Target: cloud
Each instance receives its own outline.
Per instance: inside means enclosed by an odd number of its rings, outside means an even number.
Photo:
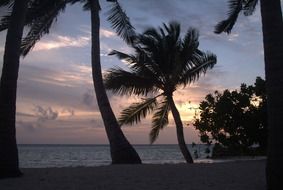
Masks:
[[[54,110],[50,107],[45,107],[47,108],[41,107],[43,106],[36,105],[34,109],[35,113],[35,115],[38,117],[38,121],[39,123],[44,122],[48,120],[56,120],[58,117],[58,111]]]
[[[64,116],[75,116],[75,110],[70,108],[64,108],[60,113],[60,117],[61,115]]]
[[[238,39],[237,38],[239,37],[239,34],[233,33],[234,34],[230,34],[228,37],[228,40],[230,41],[234,41]]]
[[[90,37],[88,36],[80,36],[75,38],[68,36],[56,35],[58,36],[52,35],[54,36],[52,40],[43,40],[37,43],[33,51],[41,51],[54,49],[72,47],[84,47],[88,45],[89,45],[90,39]]]
[[[101,26],[100,31],[100,37],[110,38],[115,37],[117,37],[117,34],[114,32],[105,28],[102,28]],[[91,36],[91,26],[87,25],[81,25],[80,27],[80,31],[88,35],[89,36]]]
[[[116,33],[106,29],[100,29],[100,36],[103,37],[110,38],[118,36],[116,34]]]
[[[83,95],[82,98],[82,103],[87,106],[89,107],[93,107],[92,106],[94,102],[94,97],[95,99],[94,95],[93,90],[88,89]]]

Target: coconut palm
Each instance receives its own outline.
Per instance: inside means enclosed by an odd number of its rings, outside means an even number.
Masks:
[[[124,135],[118,123],[110,105],[105,89],[102,76],[100,60],[100,55],[99,32],[99,12],[100,8],[98,0],[90,0],[91,21],[92,39],[92,48],[91,52],[92,58],[92,72],[94,87],[100,112],[105,126],[106,131],[110,144],[111,155],[113,164],[117,164],[128,163],[137,164],[142,163],[137,153],[134,149],[130,144]],[[127,17],[121,17],[117,18],[112,16],[112,18],[108,18],[113,21],[117,29],[120,30],[120,34],[123,37],[130,39],[127,34],[123,35],[123,25],[127,27],[132,26],[127,24],[129,22],[123,22],[123,18],[127,20]],[[113,11],[119,7],[118,1],[114,1],[114,6],[112,9]],[[126,28],[126,32],[127,31],[132,28]],[[124,14],[122,11],[122,16]]]
[[[21,52],[23,56],[26,56],[40,38],[44,35],[48,33],[50,28],[58,16],[65,8],[68,3],[73,4],[79,2],[84,2],[84,9],[91,10],[92,17],[92,66],[94,83],[98,104],[105,126],[110,145],[112,159],[112,163],[142,163],[137,153],[127,140],[119,126],[108,100],[103,84],[102,79],[99,52],[100,52],[99,45],[99,15],[98,13],[100,9],[98,0],[38,0],[39,1],[34,1],[33,6],[30,6],[27,13],[25,25],[30,26],[28,34],[23,40],[21,46]],[[130,37],[129,37],[133,31],[128,18],[118,2],[115,0],[107,0],[112,3],[112,7],[109,13],[109,20],[117,31],[125,40],[127,42]],[[0,31],[7,29],[12,17],[8,15],[2,18],[0,26]],[[16,113],[11,113],[9,114],[13,115]],[[15,126],[15,121],[13,125]]]
[[[127,62],[129,68],[126,70],[119,68],[110,69],[105,76],[105,87],[115,93],[122,95],[129,95],[148,96],[141,101],[131,105],[122,111],[119,120],[120,124],[133,124],[139,122],[141,118],[146,117],[149,113],[153,112],[152,123],[152,128],[150,134],[150,143],[153,143],[157,138],[161,129],[168,125],[168,115],[171,111],[176,125],[178,143],[181,151],[187,163],[194,163],[186,145],[183,132],[183,124],[181,120],[180,114],[173,100],[173,94],[178,88],[183,87],[195,81],[209,69],[213,68],[216,63],[216,56],[210,53],[206,53],[199,50],[198,32],[194,29],[189,29],[182,40],[180,36],[180,23],[172,22],[168,25],[164,24],[163,28],[156,29],[152,28],[147,29],[143,34],[136,36],[134,43],[130,44],[135,53],[133,54],[128,54],[113,50],[110,55],[116,55],[118,58]]]
[[[16,102],[17,82],[19,67],[19,62],[21,51],[21,43],[24,26],[32,24],[37,18],[47,18],[52,14],[54,19],[46,24],[51,25],[53,21],[61,10],[65,9],[65,4],[61,3],[66,0],[51,1],[45,0],[25,0],[21,1],[15,0],[4,0],[0,2],[0,6],[5,6],[7,10],[12,10],[6,16],[2,16],[0,23],[0,32],[7,29],[7,33],[4,56],[1,80],[0,91],[0,156],[0,178],[13,177],[17,177],[23,175],[19,169],[18,153],[16,139],[15,119],[16,107]]]
[[[283,103],[282,99],[283,93],[283,80],[282,76],[283,72],[283,66],[282,62],[283,58],[283,26],[281,4],[280,0],[260,0],[261,15],[262,21],[263,40],[264,48],[265,70],[267,93],[268,100],[267,101],[268,119],[269,131],[267,169],[267,182],[269,190],[277,189],[281,186],[283,163],[282,164],[283,156],[283,139],[281,134],[283,133],[283,121],[281,118],[283,114]],[[215,32],[218,33],[225,32],[230,33],[240,13],[242,12],[247,16],[251,15],[254,11],[259,0],[229,0],[230,5],[227,19],[217,24]]]
[[[16,140],[15,129],[16,98],[17,82],[19,66],[20,52],[20,48],[23,31],[24,27],[25,17],[28,5],[28,0],[15,0],[12,6],[11,3],[11,1],[6,0],[0,2],[0,6],[5,6],[9,4],[12,8],[11,21],[8,27],[3,62],[2,74],[1,78],[0,89],[0,178],[11,177],[17,177],[23,175],[19,169],[18,153]]]

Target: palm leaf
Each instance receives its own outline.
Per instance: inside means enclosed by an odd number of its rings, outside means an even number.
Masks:
[[[175,44],[178,40],[180,36],[181,28],[179,23],[175,21],[171,21],[169,24],[169,29],[168,34],[172,37],[169,39],[173,39],[173,41]]]
[[[137,60],[135,56],[134,55],[130,55],[116,50],[112,50],[108,55],[113,55],[117,56],[120,60],[124,60],[128,63],[130,64],[138,62],[137,61]]]
[[[170,105],[166,98],[157,109],[153,116],[152,123],[152,128],[149,135],[150,139],[150,143],[152,144],[157,138],[159,134],[159,131],[164,128],[164,127],[168,125],[168,116],[170,109]]]
[[[188,62],[185,60],[188,60],[194,51],[195,50],[198,48],[199,44],[199,34],[198,30],[193,28],[189,28],[183,40],[182,45],[182,55],[184,58],[185,62]],[[186,57],[188,58],[185,58]]]
[[[107,0],[112,3],[111,4],[112,6],[108,12],[107,11],[108,16],[107,20],[111,23],[112,27],[116,30],[117,34],[128,44],[133,44],[136,36],[135,29],[130,22],[130,20],[128,16],[127,16],[125,12],[122,8],[117,0]]]
[[[7,14],[7,15],[2,16],[2,17],[0,21],[0,32],[4,31],[4,30],[8,29],[10,21],[11,13],[11,12],[10,10]]]
[[[144,118],[154,109],[157,104],[156,97],[152,98],[148,98],[139,103],[135,103],[130,106],[122,111],[120,116],[118,120],[120,124],[120,125],[129,124],[133,125],[132,124],[140,122],[142,116],[142,118]]]
[[[142,36],[144,35],[153,37],[153,39],[161,40],[165,35],[165,34],[162,28],[159,28],[160,33],[155,29],[157,28],[151,27],[147,29],[142,35]]]
[[[0,3],[0,7],[2,7],[6,6],[11,7],[13,5],[14,1],[12,0],[1,0]]]
[[[193,54],[198,51],[199,42],[198,37],[199,39],[199,34],[198,30],[193,28],[189,28],[182,42],[178,56],[176,58],[176,63],[178,63],[174,68],[174,73],[176,80],[178,79],[181,72],[191,65],[187,65],[192,63],[190,61],[192,58]]]
[[[239,14],[241,11],[243,7],[242,8],[243,2],[243,0],[229,0],[229,6],[228,17],[227,19],[220,22],[215,26],[215,30],[214,32],[218,34],[223,32],[230,33],[233,27],[234,26]]]
[[[157,73],[154,69],[151,60],[145,52],[138,48],[140,47],[135,47],[137,52],[136,55],[131,55],[115,50],[111,51],[109,55],[114,55],[118,57],[119,59],[124,60],[129,64],[129,67],[132,72],[135,73],[140,76],[144,76],[144,78],[150,78],[156,85],[157,86],[162,86],[163,84],[159,77],[158,77]]]
[[[244,2],[243,11],[245,16],[249,16],[253,14],[255,10],[257,3],[258,5],[258,0],[247,0]]]
[[[34,20],[33,21],[30,25],[30,29],[27,35],[23,40],[21,46],[21,52],[23,56],[26,56],[28,53],[40,39],[44,34],[48,34],[51,26],[61,12],[65,9],[66,5],[66,1],[64,0],[60,0],[62,1],[57,1],[57,3],[51,5],[49,10],[45,12],[45,14],[38,18]]]
[[[139,74],[132,72],[126,71],[120,68],[116,68],[118,69],[111,69],[105,74],[104,79],[105,88],[111,90],[115,93],[122,95],[133,95],[131,94],[140,95],[146,95],[150,92],[157,92],[158,90],[155,86],[154,82],[151,78],[147,78],[144,76],[140,76]]]
[[[0,2],[0,6],[6,6],[8,7],[7,14],[2,16],[0,23],[0,32],[4,30],[8,29],[11,18],[12,9],[14,2],[13,0],[4,0]],[[28,10],[26,14],[25,23],[25,25],[30,24],[34,18],[39,17],[39,15],[37,14],[36,16],[35,11],[36,10],[38,10],[37,13],[42,13],[42,10],[39,9],[39,5],[41,5],[43,4],[43,0],[41,1],[35,1],[29,2]]]
[[[201,74],[205,74],[208,69],[212,69],[216,63],[217,61],[217,56],[211,53],[203,53],[200,55],[198,54],[194,55],[194,59],[192,59],[190,64],[188,64],[192,66],[189,67],[181,74],[179,79],[178,80],[178,84],[181,84],[185,86],[189,83],[193,82],[199,78]]]

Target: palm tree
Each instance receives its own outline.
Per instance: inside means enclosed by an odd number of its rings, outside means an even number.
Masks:
[[[98,0],[90,0],[91,19],[92,37],[92,71],[94,87],[100,112],[105,126],[106,131],[110,144],[111,155],[113,164],[120,164],[124,163],[129,164],[137,164],[142,163],[137,153],[134,149],[130,144],[124,135],[121,129],[111,108],[106,92],[103,82],[100,60],[100,55],[99,32],[100,21],[99,18],[99,12],[100,8]],[[115,5],[117,6],[117,1]]]
[[[216,56],[210,53],[201,52],[198,48],[198,32],[194,29],[189,29],[186,34],[183,40],[180,36],[180,26],[177,22],[172,22],[168,25],[164,24],[164,28],[154,29],[156,28],[149,28],[142,34],[136,36],[134,43],[130,44],[135,53],[133,54],[126,54],[115,50],[111,52],[111,55],[116,55],[119,59],[124,60],[128,63],[129,70],[124,70],[120,68],[111,69],[105,76],[105,87],[120,95],[127,95],[150,96],[137,103],[131,105],[122,111],[119,120],[120,124],[133,124],[139,122],[142,117],[146,117],[149,113],[153,112],[152,123],[152,128],[150,134],[150,142],[152,143],[157,139],[160,130],[167,126],[168,122],[168,115],[171,110],[176,126],[178,143],[181,151],[187,163],[194,163],[186,145],[183,132],[183,126],[181,118],[173,99],[173,93],[180,87],[191,83],[195,81],[209,69],[211,69],[216,63]]]
[[[283,72],[283,66],[282,62],[283,58],[283,26],[281,4],[280,0],[260,0],[261,15],[262,21],[263,40],[264,48],[265,70],[267,93],[268,100],[267,101],[268,118],[269,132],[268,137],[267,181],[268,189],[271,190],[277,189],[281,186],[283,163],[282,164],[283,156],[283,140],[282,136],[283,130],[283,121],[281,118],[283,114],[283,103],[282,99],[283,95],[283,80],[282,76]],[[252,15],[259,0],[230,0],[230,10],[228,14],[228,18],[217,25],[215,32],[218,33],[225,32],[230,33],[237,19],[240,12],[243,11],[245,15]]]
[[[50,27],[59,14],[63,11],[68,3],[73,4],[77,2],[84,2],[84,9],[91,10],[92,26],[92,61],[93,79],[99,107],[104,123],[109,141],[112,159],[112,164],[127,163],[142,163],[137,153],[127,140],[119,126],[114,114],[112,110],[103,85],[101,71],[99,52],[100,52],[99,43],[99,15],[98,13],[100,9],[98,0],[56,0],[52,1],[48,0],[40,0],[38,6],[31,6],[27,14],[25,24],[31,27],[27,35],[22,41],[21,50],[22,55],[26,56],[40,38],[49,32]],[[112,7],[109,13],[109,21],[112,22],[114,28],[117,29],[118,34],[122,36],[127,41],[130,37],[131,31],[133,31],[128,18],[118,2],[115,0],[107,0],[112,3]],[[11,16],[7,15],[1,21],[0,30],[5,30],[11,21]]]
[[[25,25],[29,25],[35,22],[39,18],[50,18],[50,14],[52,13],[54,19],[46,23],[50,26],[53,21],[61,10],[65,9],[65,4],[61,3],[66,0],[59,1],[37,0],[4,0],[0,2],[0,6],[6,6],[7,9],[12,9],[11,13],[8,12],[8,15],[2,17],[0,23],[0,31],[7,30],[7,34],[5,48],[0,88],[0,156],[0,178],[15,177],[21,176],[22,172],[19,170],[18,149],[17,150],[15,121],[16,105],[17,81],[18,75],[20,54],[23,54],[21,42],[24,28]],[[44,31],[48,33],[48,30]]]
[[[19,169],[18,153],[16,139],[15,119],[16,107],[16,98],[17,82],[19,66],[20,52],[20,48],[23,31],[24,27],[25,17],[27,10],[28,4],[28,0],[15,0],[13,6],[11,17],[11,21],[8,28],[6,39],[2,72],[0,87],[0,178],[13,177],[18,177],[22,175],[21,171]],[[0,6],[4,6],[12,2],[7,0],[8,1],[1,1]]]

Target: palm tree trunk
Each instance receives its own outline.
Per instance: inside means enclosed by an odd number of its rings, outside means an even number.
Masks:
[[[181,120],[180,115],[176,107],[173,99],[172,96],[171,97],[167,97],[170,105],[170,110],[171,108],[172,113],[176,126],[177,134],[178,144],[181,151],[187,163],[193,163],[193,160],[191,155],[189,151],[185,142],[183,130],[183,125]]]
[[[282,176],[283,166],[283,140],[282,136],[283,132],[283,122],[282,118],[283,114],[283,76],[283,28],[282,13],[281,9],[280,0],[261,0],[261,6],[262,24],[263,36],[265,59],[265,69],[267,88],[267,102],[269,134],[268,144],[267,175],[267,179],[268,189],[271,190],[279,189],[282,185],[283,175]]]
[[[100,111],[105,127],[108,138],[110,143],[110,147],[112,160],[112,164],[140,164],[141,160],[134,148],[130,144],[124,135],[118,123],[112,110],[104,87],[102,75],[101,71],[100,56],[100,51],[99,30],[100,26],[99,13],[100,8],[98,0],[90,0],[91,12],[92,39],[92,71],[94,86],[98,104]]]
[[[0,178],[13,177],[17,177],[23,175],[19,169],[18,152],[16,140],[15,116],[16,112],[16,103],[17,83],[19,67],[20,52],[20,48],[24,25],[25,17],[27,9],[27,4],[28,0],[16,0],[14,3],[13,9],[11,17],[11,22],[8,29],[7,34],[5,47],[4,58],[0,87]]]

